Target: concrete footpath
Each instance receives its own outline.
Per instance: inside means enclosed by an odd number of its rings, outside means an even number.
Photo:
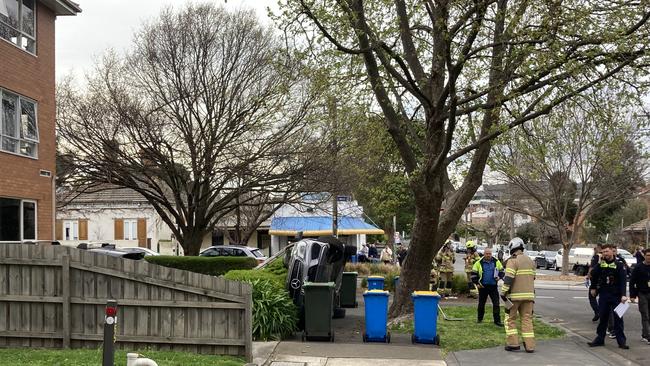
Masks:
[[[441,366],[445,364],[438,349],[433,347],[419,346],[408,345],[396,344],[348,344],[305,342],[278,342],[272,353],[267,356],[256,357],[257,365],[276,366],[390,366],[405,366],[409,365],[416,366]],[[260,362],[266,357],[266,361]],[[257,356],[262,356],[255,352]]]
[[[513,352],[506,352],[502,346],[483,349],[462,351],[450,353],[446,358],[447,366],[477,366],[494,364],[501,366],[540,365],[587,366],[609,366],[638,365],[604,348],[590,349],[581,337],[569,336],[563,339],[537,342],[535,353],[530,354],[523,351]]]

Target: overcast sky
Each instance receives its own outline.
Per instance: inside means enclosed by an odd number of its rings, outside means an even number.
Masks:
[[[58,17],[56,23],[56,73],[58,78],[71,72],[78,76],[82,76],[85,70],[92,68],[95,60],[104,53],[107,48],[112,47],[119,51],[128,48],[131,43],[132,35],[143,21],[157,15],[163,7],[170,5],[179,6],[192,1],[188,0],[75,0],[82,7],[82,12],[74,17]],[[237,8],[242,7],[253,8],[264,21],[268,21],[266,7],[275,6],[276,0],[210,0],[215,3],[222,4],[229,8]]]

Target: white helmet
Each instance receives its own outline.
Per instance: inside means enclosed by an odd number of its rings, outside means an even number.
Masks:
[[[509,243],[508,247],[508,251],[509,251],[511,255],[514,251],[519,250],[523,250],[525,249],[524,242],[521,238],[517,237],[514,237]]]

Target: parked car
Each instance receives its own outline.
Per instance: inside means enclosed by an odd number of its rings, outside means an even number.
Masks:
[[[304,327],[304,291],[302,287],[305,282],[335,282],[334,301],[334,318],[340,318],[345,316],[345,309],[338,307],[342,275],[347,257],[356,254],[356,246],[347,246],[335,237],[320,237],[316,239],[303,239],[295,243],[288,258],[288,271],[286,287],[294,303],[299,308],[299,327]]]
[[[563,253],[563,249],[559,249],[557,253],[556,258],[556,263],[555,270],[558,271],[562,269],[563,263],[563,257],[562,259]],[[574,248],[569,251],[569,263],[571,263],[572,262],[572,258],[575,252],[575,248]]]
[[[537,251],[527,251],[529,250],[525,251],[525,254],[533,260],[539,255],[539,252]]]
[[[583,276],[587,274],[591,263],[591,259],[593,256],[594,248],[590,247],[577,247],[571,249],[569,259],[569,264],[568,268],[572,271],[578,276]]]
[[[636,266],[637,262],[636,257],[635,257],[628,251],[624,249],[618,249],[617,252],[624,258],[626,262],[629,267],[629,271],[627,272],[631,273],[631,270]]]
[[[466,245],[462,243],[459,242],[456,248],[455,252],[458,253],[465,253],[467,252]]]
[[[547,270],[554,267],[556,262],[556,258],[557,252],[555,251],[540,251],[534,259],[537,268],[543,268]]]
[[[245,257],[245,256],[256,259],[258,263],[264,262],[267,258],[258,248],[236,245],[220,245],[218,246],[212,246],[205,249],[199,253],[199,256],[210,257],[224,256]]]
[[[484,252],[487,247],[486,245],[478,245],[477,248],[477,253],[481,256],[485,255],[484,254]]]
[[[129,252],[138,253],[142,253],[146,256],[158,256],[161,254],[153,250],[147,248],[137,247],[119,247],[120,250],[123,250]]]

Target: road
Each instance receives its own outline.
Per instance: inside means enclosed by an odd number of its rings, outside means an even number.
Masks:
[[[585,342],[594,339],[597,322],[592,322],[593,313],[589,306],[586,288],[577,286],[572,290],[546,289],[536,289],[536,295],[535,312],[551,322],[562,326],[584,338]],[[625,332],[630,350],[622,350],[618,348],[615,339],[606,339],[606,347],[595,349],[596,352],[614,352],[631,361],[641,365],[650,365],[650,345],[641,342],[641,322],[637,304],[631,304],[630,308],[624,317],[625,325]]]

